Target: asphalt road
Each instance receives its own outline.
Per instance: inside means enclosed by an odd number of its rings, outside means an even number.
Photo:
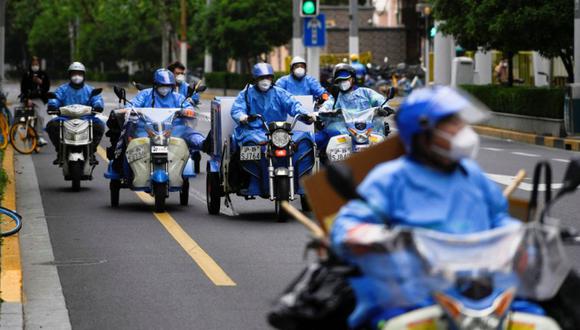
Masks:
[[[52,147],[45,147],[34,159],[56,262],[73,329],[269,329],[264,317],[273,300],[305,265],[303,254],[308,233],[298,223],[275,223],[272,203],[264,200],[250,201],[234,198],[235,215],[228,209],[218,216],[208,216],[205,204],[205,173],[191,181],[190,207],[179,207],[178,195],[173,193],[168,202],[168,215],[160,218],[154,215],[151,207],[133,192],[122,190],[120,208],[112,209],[109,204],[108,181],[104,179],[105,160],[96,168],[93,182],[83,182],[82,192],[75,193],[70,190],[70,183],[64,181],[60,169],[50,163],[55,157]],[[566,151],[533,146],[507,141],[484,138],[479,161],[484,170],[499,182],[523,168],[531,175],[535,162],[542,159],[551,160],[555,182],[561,182],[566,166],[566,160],[579,154]],[[580,226],[577,215],[580,210],[578,193],[563,200],[554,208],[553,215],[563,219],[566,224]],[[107,89],[105,96],[108,110],[117,103],[111,91]],[[578,265],[580,249],[570,249],[572,260]],[[210,129],[208,121],[200,121],[198,128],[205,133]],[[516,192],[521,198],[530,195],[525,186]],[[208,112],[210,102],[204,101],[202,112]]]

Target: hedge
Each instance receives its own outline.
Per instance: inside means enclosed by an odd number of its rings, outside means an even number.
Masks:
[[[252,78],[251,74],[243,74],[227,72],[211,72],[205,74],[205,81],[206,85],[210,88],[218,88],[239,89],[243,89],[247,83],[251,82]],[[277,79],[286,74],[288,74],[284,72],[275,72],[275,79]]]
[[[511,114],[558,119],[563,119],[563,113],[565,97],[565,89],[559,88],[540,88],[520,86],[509,87],[496,85],[463,85],[461,87],[489,107],[492,111]]]

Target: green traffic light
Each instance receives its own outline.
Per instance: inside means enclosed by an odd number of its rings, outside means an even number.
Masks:
[[[305,1],[303,4],[302,8],[302,12],[307,15],[311,15],[315,14],[315,11],[316,9],[314,1]]]

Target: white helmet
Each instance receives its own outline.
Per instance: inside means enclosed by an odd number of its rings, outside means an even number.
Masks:
[[[69,72],[74,71],[86,72],[85,66],[82,63],[78,62],[74,62],[69,66],[68,70]]]
[[[305,59],[299,56],[295,56],[292,60],[290,64],[291,69],[295,64],[297,64],[302,63],[306,65],[306,63]]]

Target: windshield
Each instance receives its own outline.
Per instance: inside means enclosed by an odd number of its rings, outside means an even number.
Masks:
[[[519,296],[539,300],[550,298],[555,294],[570,269],[560,238],[559,231],[556,227],[532,225],[520,226],[513,225],[484,232],[464,235],[454,235],[422,229],[394,229],[390,237],[380,244],[384,252],[367,254],[357,257],[357,264],[361,270],[370,280],[378,303],[387,306],[406,306],[419,304],[429,298],[433,291],[453,290],[461,280],[487,277],[491,279],[493,288],[501,290],[516,286]],[[354,278],[351,282],[355,291],[363,289]]]
[[[349,110],[343,109],[342,112],[343,117],[345,121],[345,123],[365,123],[372,122],[374,117],[375,109],[376,108],[371,108],[364,110],[360,111],[356,110]]]

